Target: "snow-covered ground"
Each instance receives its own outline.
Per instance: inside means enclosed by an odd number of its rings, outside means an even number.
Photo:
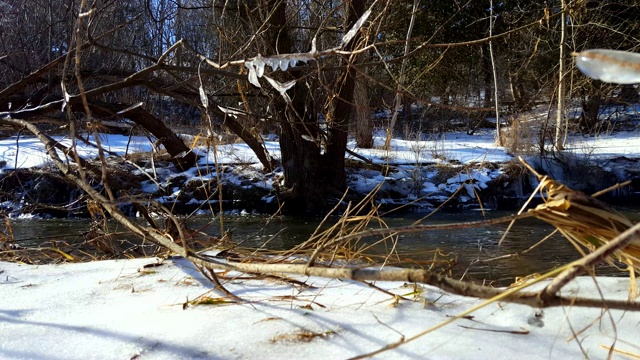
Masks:
[[[412,205],[415,210],[423,209],[429,211],[436,205],[448,199],[455,193],[457,203],[477,206],[477,192],[486,189],[489,182],[499,177],[503,173],[501,165],[515,159],[504,147],[495,145],[495,131],[486,129],[469,136],[466,132],[450,132],[445,134],[414,136],[415,140],[393,139],[389,151],[383,150],[384,138],[381,133],[374,138],[374,149],[359,149],[352,140],[348,149],[376,164],[390,164],[392,172],[384,173],[379,170],[364,168],[349,169],[347,182],[350,188],[362,194],[368,193],[384,182],[377,196],[378,201],[392,206],[405,204],[420,199]],[[603,175],[614,183],[601,184],[601,178],[591,177],[586,187],[591,191],[596,191],[630,178],[626,166],[633,167],[640,156],[640,131],[617,131],[591,137],[579,135],[570,136],[562,156],[590,161],[589,166],[598,165],[613,176]],[[172,203],[192,195],[183,192],[186,185],[194,181],[201,185],[216,178],[216,172],[212,169],[215,159],[212,148],[198,147],[193,150],[200,156],[198,167],[183,172],[157,167],[151,163],[132,171],[136,174],[146,173],[147,180],[141,182],[140,190],[163,202]],[[281,168],[270,174],[262,173],[262,167],[249,147],[242,142],[216,146],[218,163],[225,166],[222,176],[223,182],[241,188],[260,188],[263,192],[262,200],[265,205],[275,200],[273,181],[282,181]],[[45,166],[51,164],[42,145],[33,137],[0,139],[0,164],[4,172],[13,169]],[[155,150],[151,140],[145,137],[128,137],[120,135],[101,135],[101,144],[109,152],[121,155]],[[564,180],[565,169],[553,159],[541,164],[539,157],[533,157],[529,160],[536,166],[542,167],[556,179],[567,183],[571,186],[579,186],[585,177]],[[77,141],[78,154],[89,159],[97,157],[96,147]],[[280,157],[279,145],[275,136],[265,138],[265,147],[275,159]],[[22,204],[13,202],[4,207],[12,209],[10,215],[19,217]],[[68,146],[70,142],[69,138],[57,137],[58,141]],[[348,153],[347,158],[357,161],[362,161]],[[191,199],[199,204],[209,200]],[[202,167],[210,169],[203,172]]]
[[[487,188],[487,183],[502,175],[502,167],[494,164],[504,164],[515,159],[506,148],[496,145],[494,130],[480,130],[473,135],[462,132],[452,132],[409,140],[393,139],[390,151],[383,150],[384,137],[380,134],[374,138],[375,145],[374,149],[358,149],[353,141],[349,143],[349,149],[376,164],[390,164],[393,171],[384,174],[379,170],[363,168],[350,169],[347,180],[350,188],[362,194],[368,193],[384,182],[377,198],[382,204],[399,205],[420,199],[412,205],[415,210],[428,210],[457,193],[457,203],[477,206],[477,192]],[[624,167],[633,165],[640,157],[640,133],[636,131],[616,131],[597,136],[574,135],[569,137],[564,155],[591,162],[589,166],[598,165],[609,173],[610,184],[600,184],[598,178],[588,179],[588,185],[596,191],[630,177]],[[244,142],[216,146],[218,163],[233,168],[224,170],[222,176],[224,183],[243,188],[261,188],[265,195],[262,200],[266,205],[275,200],[273,181],[282,181],[281,168],[270,174],[263,174],[261,165],[249,147]],[[141,191],[155,195],[159,201],[170,203],[185,198],[184,187],[176,186],[176,181],[186,185],[193,181],[200,185],[216,178],[215,170],[201,171],[203,167],[212,167],[215,161],[213,148],[199,147],[193,150],[201,157],[197,167],[183,172],[159,168],[150,163],[141,170],[133,170],[136,175],[146,171],[147,180],[141,182]],[[0,139],[0,163],[5,171],[16,168],[25,168],[42,166],[50,163],[40,142],[31,137]],[[101,135],[101,142],[107,151],[121,155],[155,150],[150,139],[143,137],[128,137],[120,135]],[[564,179],[563,170],[558,163],[548,162],[540,165],[538,157],[531,157],[534,165],[544,167],[554,178],[579,188],[584,178]],[[97,156],[96,147],[77,141],[77,150],[80,155],[90,159]],[[279,146],[274,135],[265,139],[265,146],[273,157],[280,158]],[[20,204],[13,203],[7,206],[12,209],[11,216],[20,215]],[[70,145],[69,138],[55,138],[66,145]],[[194,205],[209,201],[193,199]],[[361,161],[355,157],[348,154],[349,159]],[[455,171],[440,172],[445,168],[451,169]]]
[[[160,266],[146,266],[158,262],[154,259],[137,259],[85,263],[36,266],[0,262],[0,359],[343,359],[367,353],[424,331],[479,304],[480,300],[447,294],[437,288],[392,282],[377,282],[377,286],[414,300],[396,302],[393,297],[370,287],[351,281],[296,277],[314,288],[305,288],[271,280],[227,280],[224,285],[247,302],[234,304],[211,290],[211,285],[184,259],[165,260]],[[497,301],[467,316],[375,358],[384,359],[553,359],[606,358],[611,347],[614,359],[637,358],[640,354],[639,313],[585,308],[559,307],[540,310]],[[579,278],[563,293],[596,298],[601,291],[607,298],[626,299],[629,280],[624,278],[597,278],[597,289],[592,278]],[[184,305],[206,296],[208,304]]]
[[[439,162],[454,159],[464,163],[488,161],[489,162],[502,162],[513,158],[506,153],[504,148],[494,145],[493,131],[485,131],[471,136],[463,132],[448,133],[441,137],[415,141],[396,139],[392,140],[391,151],[381,150],[385,139],[381,136],[375,136],[375,149],[360,149],[355,147],[355,142],[349,142],[349,148],[360,155],[376,163],[405,164],[410,165],[427,162]],[[14,137],[0,140],[0,161],[6,161],[5,169],[26,168],[42,166],[50,162],[42,144],[36,137],[21,136],[18,140]],[[151,141],[147,137],[136,136],[130,137],[111,134],[100,134],[100,140],[106,150],[121,155],[150,151],[153,149]],[[251,163],[258,163],[258,159],[250,148],[243,142],[216,146],[218,150],[217,157],[220,164]],[[78,155],[89,158],[95,158],[98,154],[97,148],[77,140],[76,146]],[[211,148],[199,147],[194,150],[201,158],[200,165],[213,164],[215,160]],[[280,157],[279,142],[273,140],[264,142],[270,154],[276,158]],[[53,138],[67,147],[72,142],[66,137],[57,136]],[[90,136],[89,141],[95,145],[94,137]]]
[[[349,143],[350,150],[376,163],[399,165],[409,165],[455,161],[465,164],[485,162],[505,162],[514,159],[504,147],[495,145],[494,131],[484,130],[471,135],[461,132],[451,132],[422,140],[409,140],[393,139],[390,151],[383,150],[384,139],[381,135],[374,138],[374,149],[361,149],[356,147],[353,141]],[[577,135],[571,136],[567,142],[566,151],[578,155],[587,155],[593,158],[640,157],[640,132],[621,131],[592,137]],[[5,164],[3,169],[28,168],[42,166],[50,162],[42,144],[34,137],[21,136],[18,140],[14,137],[0,140],[0,160]],[[153,150],[151,141],[145,137],[101,134],[100,139],[105,150],[121,155]],[[218,160],[220,164],[258,163],[257,159],[249,147],[243,142],[218,146]],[[97,157],[96,147],[77,141],[77,148],[79,155],[89,158]],[[201,146],[193,151],[204,157],[200,161],[200,165],[211,164],[215,161],[211,150]],[[277,141],[265,141],[266,148],[274,158],[280,158],[279,145]],[[72,143],[67,137],[53,137],[68,147]],[[94,144],[92,136],[88,139]]]
[[[0,161],[4,164],[3,169],[10,170],[10,169],[39,167],[52,163],[42,144],[36,137],[30,136],[20,136],[19,138],[13,137],[0,140]],[[148,138],[137,136],[131,138],[121,135],[106,135],[104,134],[100,136],[101,144],[106,151],[121,155],[131,154],[137,152],[146,152],[152,150],[152,144]],[[76,141],[76,148],[79,156],[89,159],[97,157],[98,153],[97,147],[89,145],[80,141]],[[68,137],[54,136],[53,138],[61,144],[65,146],[71,146],[71,141]],[[95,139],[90,135],[89,142],[95,145]],[[63,152],[59,151],[60,156],[64,156]]]

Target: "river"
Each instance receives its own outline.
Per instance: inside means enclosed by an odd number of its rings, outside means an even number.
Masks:
[[[515,277],[544,272],[578,258],[579,254],[568,241],[558,235],[551,237],[526,255],[491,261],[485,260],[525,250],[552,232],[551,226],[535,219],[523,219],[515,223],[502,245],[498,244],[508,224],[486,227],[433,231],[400,235],[396,250],[403,260],[399,263],[404,266],[418,266],[433,258],[436,249],[456,260],[456,264],[451,270],[451,275],[479,281],[487,281],[497,285],[506,285],[514,281]],[[288,249],[306,240],[318,225],[320,219],[286,217],[275,218],[267,223],[267,217],[256,215],[233,215],[224,217],[225,229],[232,231],[232,239],[244,247],[258,247],[269,241],[268,248],[277,250]],[[88,230],[89,220],[20,220],[12,220],[11,226],[17,243],[23,246],[34,246],[45,241],[56,240],[71,242],[83,240],[82,234]],[[488,211],[485,218],[478,210],[458,213],[437,213],[422,224],[442,224],[506,216],[511,213]],[[219,235],[218,222],[208,217],[197,217],[189,220],[188,225],[212,235]],[[406,214],[385,219],[389,226],[401,226],[413,223],[425,214]],[[598,269],[599,275],[626,275],[613,267],[604,266]],[[640,221],[640,210],[624,210],[625,215],[634,221]],[[112,224],[112,231],[123,231],[117,224]]]

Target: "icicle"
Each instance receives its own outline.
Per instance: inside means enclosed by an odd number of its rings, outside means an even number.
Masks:
[[[265,64],[271,67],[272,71],[276,71],[278,70],[280,61],[279,60],[275,58],[271,58],[267,57],[268,58],[264,58]]]
[[[262,57],[259,53],[254,59],[252,63],[255,68],[256,68],[256,72],[257,78],[261,78],[264,74],[265,63]]]
[[[283,84],[267,76],[263,76],[281,95],[285,100],[287,103],[291,103],[291,99],[290,98],[286,92],[288,90],[295,85],[296,81],[294,80],[288,82]]]
[[[61,85],[63,94],[63,100],[61,110],[63,113],[67,105],[70,99],[70,94],[66,91],[66,87],[64,81],[60,83],[62,84]]]
[[[259,88],[261,87],[260,83],[259,83],[257,74],[256,73],[256,67],[254,66],[253,61],[245,61],[245,66],[249,71],[248,77],[248,81],[255,86]]]
[[[282,71],[285,72],[286,72],[289,66],[289,64],[288,60],[280,60],[279,63],[279,65]]]

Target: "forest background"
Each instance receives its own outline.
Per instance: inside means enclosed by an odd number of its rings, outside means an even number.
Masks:
[[[219,141],[223,132],[235,135],[253,150],[266,172],[280,165],[285,177],[278,193],[293,213],[329,209],[345,190],[345,155],[349,135],[363,148],[372,147],[374,130],[385,130],[389,138],[410,134],[435,134],[462,128],[472,133],[481,126],[495,126],[497,143],[507,146],[522,136],[516,130],[501,134],[501,124],[515,128],[527,119],[521,114],[536,107],[548,108],[547,116],[537,119],[535,141],[540,154],[562,150],[567,132],[597,133],[608,126],[608,119],[600,117],[599,107],[610,102],[633,103],[639,99],[634,85],[611,85],[579,75],[572,63],[570,52],[603,47],[634,51],[638,45],[640,4],[603,1],[493,2],[387,1],[205,1],[201,0],[75,1],[33,1],[3,1],[0,40],[0,109],[3,117],[35,124],[48,134],[92,132],[126,119],[154,135],[167,151],[178,168],[192,167],[198,159],[175,133],[196,133],[207,142]],[[282,158],[274,159],[264,145],[263,135],[272,133],[278,136]],[[582,109],[577,117],[568,116],[568,104]],[[106,172],[90,171],[90,175],[108,181]],[[500,118],[492,125],[486,118]]]

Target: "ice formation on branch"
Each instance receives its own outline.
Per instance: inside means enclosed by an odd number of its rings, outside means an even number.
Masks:
[[[225,114],[234,118],[237,118],[238,115],[243,115],[243,112],[229,108],[223,107],[219,105],[218,104],[218,108]]]
[[[295,67],[300,62],[306,63],[311,60],[315,59],[314,53],[310,52],[308,53],[286,54],[280,55],[276,55],[268,57],[263,57],[260,53],[252,59],[245,61],[244,65],[249,70],[248,81],[253,85],[257,87],[262,87],[258,79],[264,76],[265,66],[271,67],[272,71],[276,71],[279,69],[284,72],[291,68]]]
[[[265,66],[270,66],[273,72],[279,69],[284,72],[291,68],[295,67],[299,62],[306,63],[311,60],[334,54],[342,49],[352,40],[371,14],[370,8],[364,13],[352,27],[343,37],[340,46],[319,52],[316,48],[316,37],[313,38],[311,51],[304,53],[300,53],[282,54],[264,57],[260,54],[251,59],[244,62],[245,67],[249,70],[248,81],[254,86],[261,88],[259,80],[264,76]],[[272,79],[265,77],[274,88],[287,99],[286,90],[290,89],[296,82],[290,82],[282,84]]]
[[[267,76],[263,76],[270,84],[274,89],[278,91],[285,100],[287,103],[291,103],[291,99],[286,92],[288,90],[295,85],[296,81],[294,80],[285,83],[281,83]]]

